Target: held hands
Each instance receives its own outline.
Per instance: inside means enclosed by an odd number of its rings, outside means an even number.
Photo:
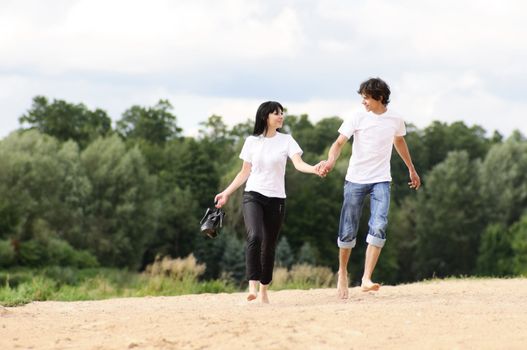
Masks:
[[[325,167],[326,161],[320,161],[319,163],[314,166],[314,174],[318,175],[320,177],[324,177],[327,175],[321,170]]]
[[[214,200],[216,204],[215,205],[216,208],[220,208],[227,203],[229,196],[229,195],[224,192],[221,192],[215,196]]]
[[[333,168],[333,164],[328,161],[322,161],[315,165],[315,170],[317,175],[321,177],[325,177],[332,169]]]

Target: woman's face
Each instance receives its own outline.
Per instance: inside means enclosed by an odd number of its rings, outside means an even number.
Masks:
[[[284,114],[283,111],[279,110],[274,112],[273,112],[268,115],[267,124],[267,129],[270,130],[275,130],[281,128],[283,125],[284,118]]]

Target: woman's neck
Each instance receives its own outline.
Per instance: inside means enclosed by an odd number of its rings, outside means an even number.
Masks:
[[[275,136],[277,132],[275,129],[266,129],[264,132],[263,136],[267,138],[270,138]]]

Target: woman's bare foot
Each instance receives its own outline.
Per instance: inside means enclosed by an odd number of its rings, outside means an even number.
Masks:
[[[258,296],[258,301],[263,304],[269,304],[269,300],[267,291],[268,287],[268,285],[264,285],[260,283],[259,295]]]
[[[361,290],[364,292],[373,291],[378,291],[380,288],[380,284],[372,282],[371,280],[367,279],[363,279],[362,282],[361,286]]]
[[[257,299],[257,290],[258,284],[259,282],[255,280],[250,280],[249,283],[249,293],[247,296],[247,301],[252,301],[256,299]]]
[[[263,295],[265,294],[260,294],[259,298],[258,299],[260,303],[265,304],[269,304],[269,300],[267,294]]]
[[[341,299],[347,299],[349,294],[348,287],[348,283],[347,272],[342,273],[340,271],[338,274],[337,288],[338,296]]]

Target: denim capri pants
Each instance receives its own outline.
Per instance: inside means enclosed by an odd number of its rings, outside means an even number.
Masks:
[[[386,229],[388,221],[388,214],[390,202],[390,182],[382,182],[366,184],[359,184],[346,181],[344,187],[344,199],[341,212],[337,244],[339,248],[351,248],[355,247],[357,234],[364,200],[367,195],[370,195],[370,218],[368,223],[369,227],[366,242],[380,248],[384,246],[386,239]]]

